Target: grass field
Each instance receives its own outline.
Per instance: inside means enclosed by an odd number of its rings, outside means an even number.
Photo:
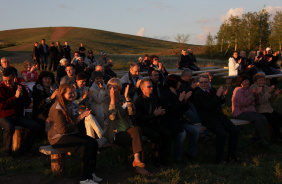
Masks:
[[[282,145],[278,143],[272,143],[268,149],[263,148],[256,142],[252,139],[254,128],[252,125],[240,125],[239,149],[239,155],[242,161],[240,164],[232,163],[217,165],[214,164],[215,150],[214,146],[215,140],[205,142],[199,141],[197,149],[197,159],[190,161],[183,156],[183,165],[174,165],[171,159],[172,167],[155,168],[152,163],[152,154],[149,144],[145,145],[146,168],[153,174],[147,177],[135,176],[131,164],[133,156],[130,148],[116,146],[102,151],[98,156],[97,167],[96,174],[104,179],[104,183],[121,183],[170,184],[183,183],[188,184],[209,184],[213,183],[222,184],[231,183],[229,184],[250,183],[282,183]],[[20,157],[15,153],[13,158],[3,158],[0,151],[0,183],[78,183],[80,174],[80,157],[75,154],[66,157],[66,163],[65,172],[59,176],[51,174],[50,167],[50,157],[39,153],[38,146],[50,144],[46,140],[37,141],[33,147],[32,152],[36,155],[32,158],[24,158]],[[230,88],[225,106],[224,111],[227,116],[231,117],[231,97],[233,88]],[[280,94],[279,97],[273,105],[276,110],[282,113],[282,97]],[[225,83],[224,79],[215,76],[213,84],[216,88]],[[280,79],[278,87],[282,87]]]

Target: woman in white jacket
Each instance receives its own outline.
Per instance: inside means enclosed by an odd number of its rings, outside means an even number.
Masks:
[[[238,71],[240,68],[241,59],[238,58],[238,52],[235,51],[231,57],[229,59],[229,64],[228,62],[229,70],[229,76],[234,76],[238,75]]]
[[[93,77],[93,81],[94,81],[90,89],[92,92],[90,103],[91,107],[100,126],[101,127],[103,128],[104,124],[104,114],[102,106],[102,103],[104,100],[107,92],[106,87],[103,80],[103,73],[99,71],[95,71],[92,75]]]

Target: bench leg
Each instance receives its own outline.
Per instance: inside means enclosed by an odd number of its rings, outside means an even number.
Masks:
[[[12,149],[13,151],[17,151],[19,149],[24,137],[24,131],[26,130],[22,129],[16,129],[13,135],[12,142]]]
[[[51,156],[51,169],[53,173],[58,173],[58,174],[62,173],[64,165],[65,157],[65,155],[63,154],[54,154],[52,155]]]
[[[232,78],[226,78],[226,85],[229,87],[231,87],[232,83]]]

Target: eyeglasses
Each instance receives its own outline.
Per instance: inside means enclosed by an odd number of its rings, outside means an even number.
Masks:
[[[153,86],[149,85],[151,86],[147,86],[147,88],[153,88]]]
[[[198,83],[204,84],[207,84],[209,82],[207,81],[202,81]]]

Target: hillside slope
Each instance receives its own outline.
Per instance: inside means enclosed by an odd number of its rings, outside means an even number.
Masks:
[[[60,41],[63,46],[65,40],[67,40],[72,47],[72,51],[78,50],[81,41],[83,42],[87,50],[92,49],[95,53],[99,53],[102,51],[106,51],[112,54],[131,54],[158,53],[165,52],[165,53],[178,47],[177,43],[160,40],[149,38],[136,36],[105,31],[93,29],[73,27],[47,27],[43,28],[38,28],[18,29],[14,30],[0,31],[0,43],[15,45],[2,50],[13,51],[31,51],[35,41],[40,42],[42,38],[45,38],[48,45],[50,45],[50,41]],[[188,48],[188,44],[184,46]]]

